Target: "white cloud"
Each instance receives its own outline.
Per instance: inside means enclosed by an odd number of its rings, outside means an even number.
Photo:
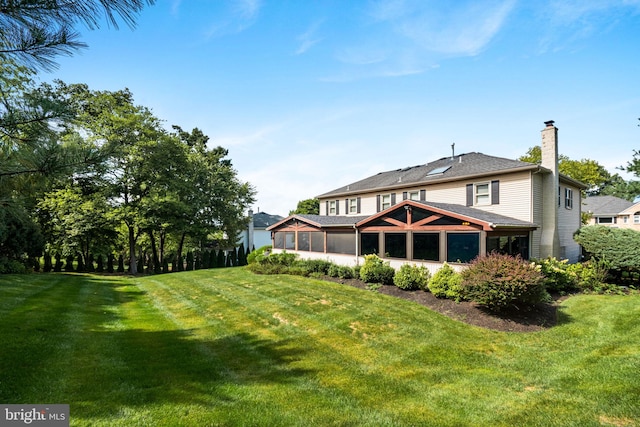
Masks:
[[[237,34],[242,32],[254,25],[258,18],[262,5],[262,0],[234,0],[228,3],[228,10],[220,17],[216,17],[216,21],[211,24],[203,33],[206,39],[233,34]]]
[[[299,45],[295,52],[296,56],[302,54],[308,51],[309,49],[323,40],[323,38],[316,35],[323,21],[317,21],[310,26],[307,31],[302,34],[298,37]]]

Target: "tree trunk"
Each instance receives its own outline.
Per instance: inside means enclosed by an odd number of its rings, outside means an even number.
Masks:
[[[152,251],[152,262],[153,266],[152,269],[153,273],[157,273],[156,274],[161,272],[161,265],[158,258],[158,251],[156,245],[155,236],[153,232],[153,230],[149,229],[148,234],[150,238],[150,242]]]
[[[183,232],[178,246],[177,253],[178,270],[176,271],[183,271],[184,267],[182,262],[182,258],[181,253],[182,255],[183,244],[186,236],[186,232]]]
[[[131,274],[137,274],[137,268],[135,250],[135,239],[136,241],[135,235],[134,228],[127,223],[129,238],[129,251],[130,255],[129,268]]]

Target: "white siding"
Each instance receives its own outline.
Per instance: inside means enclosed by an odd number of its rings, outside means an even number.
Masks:
[[[560,258],[565,258],[572,262],[578,262],[580,259],[580,246],[573,240],[573,234],[581,227],[581,194],[580,189],[560,182],[561,192],[561,203],[558,214],[558,231],[560,243]],[[573,208],[568,210],[565,206],[565,188],[571,188],[573,192]]]
[[[530,258],[540,258],[540,252],[541,230],[543,211],[542,182],[542,175],[538,174],[532,174],[532,201],[533,215],[531,221],[539,227],[532,232],[531,240],[530,253]]]

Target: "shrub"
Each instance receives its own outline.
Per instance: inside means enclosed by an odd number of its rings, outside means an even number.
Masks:
[[[640,271],[640,232],[631,229],[615,228],[599,225],[591,225],[580,228],[574,235],[574,240],[578,243],[583,246],[584,250],[594,258],[601,261],[606,261],[610,270],[613,270],[617,275],[618,279],[622,279],[624,272],[635,273]]]
[[[253,251],[247,255],[247,260],[248,264],[252,264],[256,262],[258,262],[263,258],[267,256],[270,251],[271,251],[272,247],[271,245],[265,245]]]
[[[333,277],[338,277],[339,275],[339,266],[335,264],[331,264],[328,269],[327,274],[328,276]]]
[[[605,261],[590,260],[588,262],[573,264],[568,267],[569,271],[575,278],[576,287],[584,292],[601,293],[607,293],[620,291],[620,287],[606,283],[608,275],[608,267]]]
[[[396,286],[401,289],[408,290],[427,289],[428,284],[430,277],[430,272],[426,267],[406,264],[403,264],[394,276],[393,281]]]
[[[547,291],[562,292],[574,290],[576,287],[576,275],[571,269],[567,259],[563,260],[558,260],[554,257],[548,257],[548,258],[537,260],[533,260],[535,264],[540,266],[540,270],[545,277],[544,281]]]
[[[330,267],[333,265],[330,261],[325,260],[311,259],[306,260],[300,260],[299,264],[303,265],[308,271],[311,274],[328,275]]]
[[[9,259],[6,257],[2,257],[0,260],[0,274],[23,274],[27,272],[27,268],[23,262],[17,260]]]
[[[441,268],[433,275],[428,284],[428,288],[436,297],[441,298],[453,299],[454,300],[459,301],[463,299],[461,291],[461,282],[462,278],[460,274],[453,269],[450,265],[445,262]]]
[[[526,262],[520,258],[502,254],[494,253],[487,256],[476,258],[462,273],[462,295],[484,306],[493,311],[500,311],[512,306],[518,307],[529,306],[545,301],[548,297],[544,283],[544,277],[539,267],[532,263]]]
[[[360,269],[360,277],[363,281],[371,283],[392,284],[395,271],[389,264],[388,262],[385,262],[375,254],[365,255],[365,261],[363,265]]]

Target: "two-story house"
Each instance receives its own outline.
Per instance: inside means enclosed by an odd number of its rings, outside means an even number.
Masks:
[[[320,215],[292,215],[268,228],[272,233],[274,251],[284,250],[300,254],[304,258],[328,259],[339,264],[352,265],[361,263],[364,255],[374,253],[390,261],[392,266],[397,267],[403,263],[422,264],[434,271],[444,262],[461,266],[479,255],[497,251],[521,256],[526,259],[552,256],[574,262],[579,260],[580,249],[571,236],[581,225],[581,192],[585,185],[558,173],[558,130],[550,120],[542,131],[542,161],[540,165],[477,153],[455,154],[426,164],[379,173],[317,196],[320,201]]]

